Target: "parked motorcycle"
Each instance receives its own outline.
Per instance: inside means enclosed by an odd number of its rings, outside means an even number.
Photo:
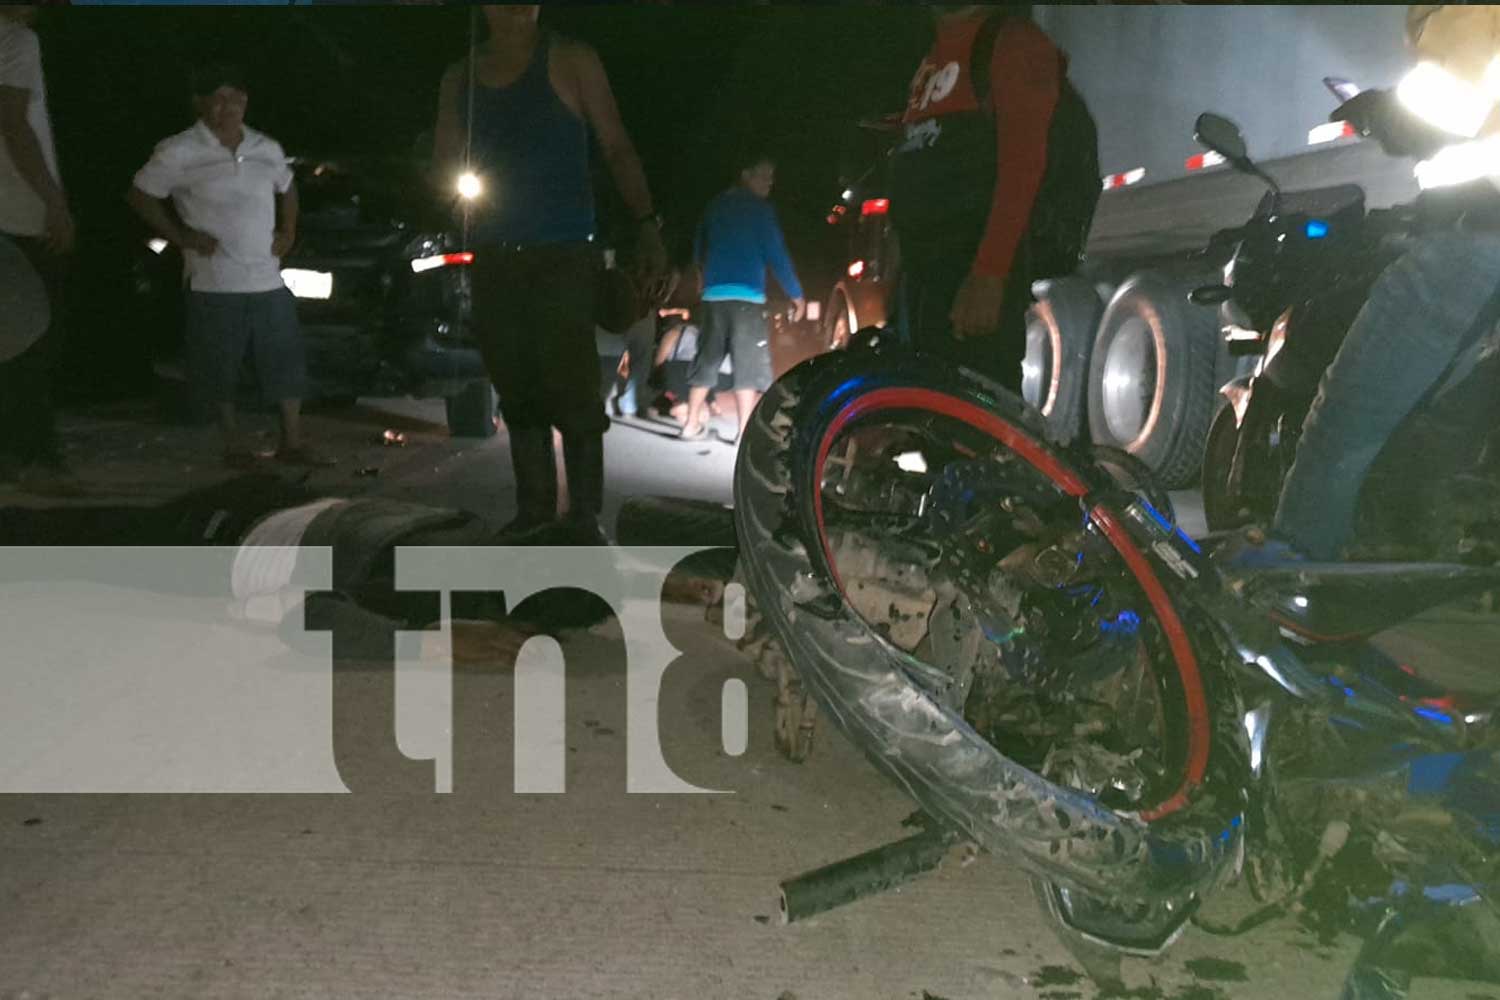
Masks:
[[[1230,353],[1255,360],[1253,371],[1222,387],[1224,401],[1205,442],[1203,493],[1206,518],[1213,531],[1271,521],[1320,381],[1379,275],[1420,235],[1473,223],[1476,214],[1495,212],[1495,191],[1488,186],[1429,191],[1411,205],[1366,212],[1363,191],[1355,184],[1288,193],[1249,158],[1243,137],[1232,121],[1207,113],[1197,120],[1196,138],[1239,170],[1263,178],[1270,189],[1246,225],[1217,235],[1216,242],[1228,251],[1223,284],[1196,289],[1190,297],[1199,304],[1218,303]],[[1480,338],[1453,366],[1448,375],[1383,451],[1365,486],[1354,557],[1494,558],[1491,502],[1500,478],[1483,460],[1488,424],[1475,422],[1488,411],[1473,398],[1491,394],[1500,374],[1500,331]],[[1359,119],[1358,130],[1403,153],[1425,140],[1379,92],[1350,95],[1346,82],[1328,81],[1341,96],[1352,97],[1333,117]]]
[[[1500,572],[1452,565],[1361,566],[1307,564],[1227,574],[1225,557],[1254,539],[1226,534],[1209,551],[1176,528],[1170,503],[1128,457],[1054,445],[1036,412],[984,377],[901,351],[869,332],[850,349],[807,361],[774,384],[743,439],[734,483],[741,570],[753,599],[827,717],[919,806],[920,834],[784,883],[783,914],[790,921],[893,885],[936,864],[953,841],[969,841],[1029,872],[1046,917],[1097,981],[1118,984],[1122,955],[1159,956],[1191,922],[1220,933],[1240,933],[1274,916],[1298,911],[1375,925],[1372,949],[1351,974],[1349,997],[1399,997],[1412,969],[1390,967],[1395,941],[1434,912],[1491,919],[1500,833],[1500,766],[1486,705],[1392,661],[1366,638],[1431,606],[1500,583]],[[1258,908],[1239,922],[1217,914],[1231,884],[1247,888]],[[1475,976],[1499,976],[1492,945],[1468,957]],[[1460,911],[1437,905],[1434,886],[1469,904]],[[1341,909],[1349,899],[1368,908],[1353,916]]]

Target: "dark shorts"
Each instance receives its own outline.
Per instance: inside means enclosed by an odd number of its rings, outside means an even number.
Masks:
[[[714,301],[703,303],[699,348],[689,379],[691,385],[700,389],[719,385],[719,371],[726,356],[731,358],[733,390],[767,391],[774,381],[770,349],[770,330],[766,306],[744,301]]]
[[[600,259],[597,247],[589,242],[538,246],[519,250],[477,248],[472,273],[472,324],[487,369],[499,395],[502,417],[510,429],[555,427],[566,433],[597,434],[609,427],[601,393],[600,364],[594,324],[594,296]]]
[[[260,293],[217,293],[188,291],[186,301],[186,363],[194,393],[205,406],[235,402],[241,369],[248,357],[252,362],[262,398],[270,403],[299,400],[305,397],[307,386],[305,351],[293,295],[284,288]]]

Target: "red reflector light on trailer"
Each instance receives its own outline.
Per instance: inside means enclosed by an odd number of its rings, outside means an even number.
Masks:
[[[1111,190],[1137,183],[1145,177],[1146,173],[1145,168],[1136,168],[1129,171],[1108,175],[1102,179],[1102,186],[1104,190]]]
[[[429,270],[447,266],[458,266],[472,264],[475,258],[474,252],[465,251],[419,258],[410,261],[413,273],[422,273]]]
[[[885,198],[867,200],[863,202],[861,210],[862,216],[881,215],[888,214],[890,206],[890,200]]]
[[[1353,136],[1357,133],[1351,123],[1343,121],[1334,121],[1320,124],[1311,129],[1308,134],[1308,145],[1315,145],[1335,141],[1339,139]]]

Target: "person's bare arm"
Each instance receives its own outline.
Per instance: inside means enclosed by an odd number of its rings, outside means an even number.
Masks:
[[[459,111],[459,104],[463,91],[465,64],[461,62],[453,65],[445,73],[441,82],[434,126],[431,170],[434,184],[443,188],[451,187],[454,177],[462,165],[464,147],[464,124]]]
[[[297,187],[293,184],[285,191],[276,195],[276,210],[277,220],[272,249],[273,257],[282,258],[296,242],[299,205]]]
[[[178,224],[166,208],[165,202],[132,185],[126,196],[127,203],[153,232],[177,246],[205,255],[211,255],[217,250],[217,241],[209,235]]]
[[[641,162],[620,117],[617,104],[601,61],[593,49],[580,43],[570,47],[570,54],[579,88],[579,95],[582,111],[598,142],[603,156],[624,202],[635,219],[647,219],[654,214],[653,202]]]
[[[47,216],[46,227],[49,244],[55,252],[64,252],[71,248],[74,232],[65,194],[47,166],[41,144],[27,117],[30,90],[9,86],[0,86],[0,136],[17,171],[45,205]]]

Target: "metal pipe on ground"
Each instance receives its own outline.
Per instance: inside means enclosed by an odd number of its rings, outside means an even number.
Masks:
[[[781,924],[786,925],[878,893],[898,887],[918,876],[937,869],[958,837],[946,831],[925,830],[912,836],[815,870],[781,883]]]

